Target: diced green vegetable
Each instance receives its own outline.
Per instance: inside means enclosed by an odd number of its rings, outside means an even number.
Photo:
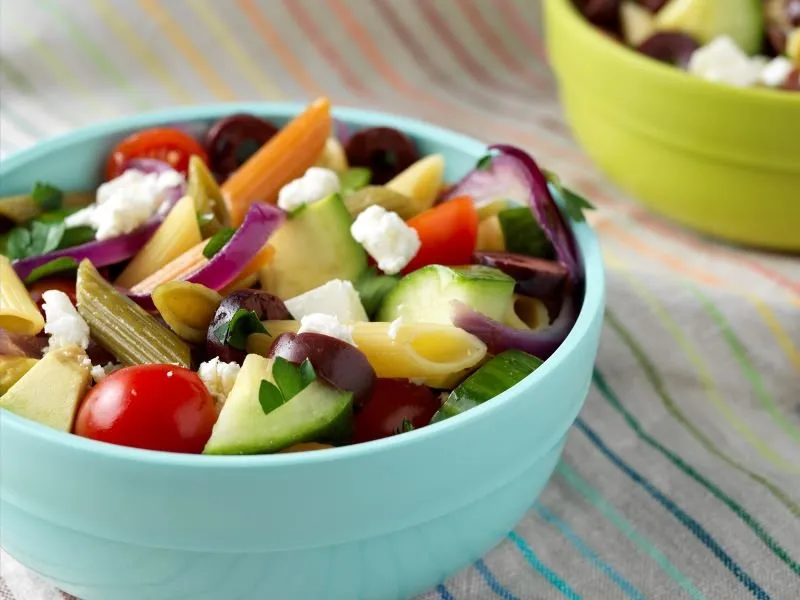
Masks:
[[[548,259],[554,257],[554,248],[529,207],[516,207],[501,211],[497,215],[503,235],[507,251],[519,254]]]
[[[151,363],[174,364],[188,368],[192,365],[190,347],[174,333],[162,325],[153,317],[129,298],[119,293],[114,286],[103,278],[90,261],[84,259],[79,266],[76,285],[77,309],[89,326],[93,339],[116,357],[125,366]]]
[[[451,392],[444,404],[434,416],[431,422],[438,422],[466,411],[498,395],[522,380],[534,371],[542,364],[541,360],[529,354],[516,350],[508,350],[494,357],[481,367]]]
[[[515,284],[514,279],[494,268],[475,265],[460,267],[447,267],[439,265],[430,265],[413,272],[403,277],[396,287],[385,297],[376,319],[380,321],[392,321],[401,317],[407,322],[452,323],[452,301],[457,300],[495,320],[501,320],[511,302]]]
[[[371,170],[365,167],[352,167],[339,175],[341,191],[342,195],[347,195],[364,187],[369,184],[372,176]]]

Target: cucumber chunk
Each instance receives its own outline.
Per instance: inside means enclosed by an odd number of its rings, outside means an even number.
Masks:
[[[544,362],[536,357],[518,350],[507,350],[495,356],[453,390],[443,405],[433,417],[432,422],[438,422],[466,411],[498,395],[522,380],[538,368]]]
[[[514,279],[494,268],[477,265],[458,267],[447,267],[439,265],[428,265],[404,277],[391,292],[386,295],[378,314],[377,321],[392,321],[402,317],[406,322],[451,323],[452,301],[457,300],[495,320],[502,320],[512,300],[515,283]]]
[[[554,249],[549,239],[528,207],[517,207],[501,211],[497,215],[505,242],[505,248],[508,252],[546,259],[551,259],[554,255]]]
[[[203,454],[250,454],[273,453],[297,444],[308,442],[319,442],[337,439],[350,432],[352,425],[352,393],[342,391],[317,380],[313,381],[285,403],[265,415],[259,400],[259,390],[263,379],[273,383],[273,360],[251,353],[246,359],[234,386],[225,403]]]

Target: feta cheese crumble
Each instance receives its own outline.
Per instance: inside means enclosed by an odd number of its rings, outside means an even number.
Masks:
[[[183,184],[185,180],[181,174],[173,170],[157,173],[147,173],[134,169],[129,169],[118,177],[103,184],[98,188],[95,203],[67,217],[64,222],[67,227],[90,226],[96,229],[96,240],[105,240],[129,233],[143,225],[155,215],[165,199],[167,191]]]
[[[122,368],[122,365],[120,365],[109,362],[105,365],[93,365],[91,369],[91,375],[95,383],[98,383],[104,379],[113,372]]]
[[[336,338],[355,346],[355,343],[352,336],[352,325],[342,324],[336,316],[319,313],[315,313],[302,317],[301,324],[298,334],[303,333],[316,333]]]
[[[341,323],[349,323],[369,320],[358,293],[350,281],[334,279],[321,286],[285,301],[285,305],[295,320],[299,320],[310,314],[319,313],[335,316]]]
[[[417,232],[406,224],[400,216],[377,205],[372,205],[360,213],[351,227],[351,234],[377,262],[380,269],[387,274],[395,274],[402,270],[414,257],[419,250],[421,243]]]
[[[403,319],[404,318],[400,317],[393,321],[392,321],[388,330],[388,334],[391,339],[396,340],[399,329],[403,324]]]
[[[752,58],[739,48],[730,36],[720,36],[694,52],[689,62],[688,71],[693,74],[709,81],[723,83],[742,88],[754,86],[759,82],[764,65],[764,60],[760,57]]]
[[[783,86],[786,82],[794,69],[794,63],[786,57],[782,56],[778,56],[770,61],[762,70],[760,77],[761,83],[769,87],[778,88]]]
[[[235,383],[241,369],[240,365],[234,362],[229,363],[221,361],[217,356],[209,361],[201,363],[198,369],[198,375],[204,383],[209,391],[219,403],[224,403]]]
[[[277,204],[280,208],[288,212],[294,211],[302,206],[316,202],[325,198],[334,193],[338,193],[341,188],[338,174],[332,170],[320,167],[310,167],[303,176],[284,185],[279,192]]]
[[[87,324],[77,311],[66,294],[58,290],[47,290],[42,295],[44,302],[42,307],[45,313],[45,323],[44,332],[50,335],[47,351],[75,344],[86,351],[90,340],[90,332]]]

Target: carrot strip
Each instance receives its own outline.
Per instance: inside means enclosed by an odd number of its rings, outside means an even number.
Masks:
[[[259,271],[266,266],[272,259],[275,253],[274,247],[267,243],[262,248],[246,266],[235,280],[218,292],[224,297],[237,290],[251,287],[255,282]]]
[[[132,287],[130,291],[134,293],[150,293],[159,285],[172,281],[184,279],[207,264],[208,260],[203,254],[203,250],[209,240],[205,240],[194,246],[149,276]]]
[[[240,225],[252,203],[258,201],[274,203],[281,188],[289,182],[303,175],[306,170],[313,165],[321,153],[331,132],[332,122],[330,111],[330,101],[324,97],[316,100],[309,105],[306,110],[291,121],[266,143],[244,164],[228,178],[222,186],[222,191],[234,226]]]

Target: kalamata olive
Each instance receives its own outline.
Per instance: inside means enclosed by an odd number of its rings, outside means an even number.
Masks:
[[[539,299],[546,305],[551,316],[557,314],[567,290],[569,275],[568,269],[562,263],[523,255],[500,252],[476,252],[473,256],[473,262],[499,269],[516,280],[516,291],[521,294]]]
[[[45,335],[35,336],[28,336],[15,333],[0,327],[0,356],[22,357],[41,358],[44,349],[48,344],[48,340]]]
[[[242,348],[233,347],[220,341],[217,330],[223,325],[230,322],[236,312],[240,309],[254,312],[259,321],[270,320],[282,320],[291,319],[291,315],[279,298],[263,291],[247,289],[235,292],[226,297],[217,309],[208,330],[206,341],[207,358],[217,357],[226,362],[235,362],[242,363],[246,355],[246,351]]]
[[[686,69],[694,52],[701,47],[699,43],[689,35],[678,32],[660,32],[651,36],[639,45],[638,51],[654,59]]]
[[[800,69],[794,69],[790,74],[786,81],[782,87],[783,90],[795,92],[800,92]]]
[[[242,165],[249,157],[278,132],[278,128],[268,121],[253,115],[241,113],[230,116],[219,121],[209,130],[206,140],[206,147],[212,170],[222,181]]]
[[[411,429],[416,429],[428,425],[441,404],[439,398],[426,386],[414,384],[405,379],[377,379],[370,400],[360,412],[354,416],[354,442],[359,443],[393,436]]]
[[[360,131],[352,136],[346,144],[346,153],[350,166],[368,167],[372,173],[371,184],[382,185],[404,170],[419,159],[419,154],[413,141],[405,134],[395,129],[387,127],[376,127]]]
[[[376,378],[375,372],[364,354],[353,345],[333,337],[309,332],[299,334],[287,333],[280,335],[273,344],[268,354],[268,358],[281,357],[297,365],[308,359],[313,366],[318,376],[323,378],[339,389],[354,392],[354,405],[358,408],[362,407],[370,397]]]
[[[646,8],[651,12],[655,14],[663,8],[670,0],[638,0],[640,4]]]
[[[578,4],[579,9],[586,19],[595,24],[607,26],[617,24],[620,12],[621,0],[580,0]]]

